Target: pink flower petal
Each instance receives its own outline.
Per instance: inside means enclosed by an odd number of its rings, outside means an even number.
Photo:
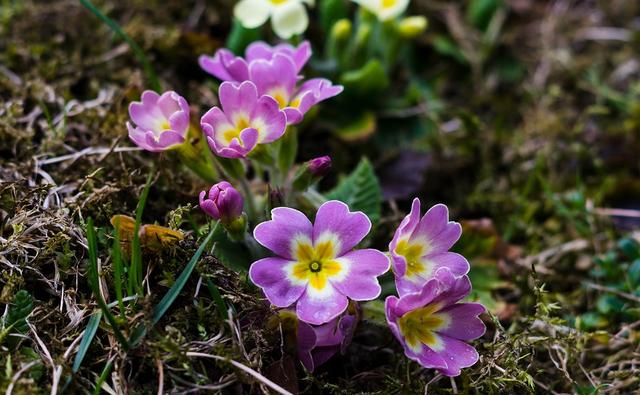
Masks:
[[[289,266],[292,262],[281,258],[272,257],[261,259],[253,263],[250,268],[249,273],[251,281],[261,288],[262,288],[268,300],[277,307],[288,307],[297,301],[301,296],[305,290],[305,286],[293,284],[288,278],[287,264]]]
[[[340,244],[337,256],[341,256],[355,247],[369,232],[371,228],[371,223],[368,217],[362,212],[350,212],[348,206],[343,202],[332,200],[321,205],[317,212],[313,229],[313,241],[319,240],[326,233],[336,236]]]
[[[278,207],[271,211],[271,220],[258,224],[254,230],[254,237],[260,244],[269,249],[278,255],[287,259],[293,259],[292,243],[297,239],[301,238],[312,239],[313,230],[313,226],[307,217],[299,211],[291,208],[283,207]]]

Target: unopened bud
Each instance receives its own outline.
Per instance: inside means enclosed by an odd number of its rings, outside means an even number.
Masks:
[[[428,21],[426,17],[422,16],[411,16],[402,19],[398,25],[398,31],[400,35],[405,39],[414,39],[425,31],[428,25]]]
[[[321,157],[315,158],[303,164],[299,169],[294,177],[293,186],[296,190],[304,191],[310,186],[318,181],[330,171],[332,162],[330,156],[323,156]]]
[[[344,18],[337,21],[332,25],[330,36],[332,40],[339,41],[343,41],[347,39],[351,36],[352,30],[352,22],[348,19]]]
[[[212,186],[208,192],[202,191],[199,196],[199,201],[201,209],[207,214],[213,218],[220,221],[224,224],[230,224],[242,215],[243,204],[244,202],[241,194],[228,182],[222,181]]]

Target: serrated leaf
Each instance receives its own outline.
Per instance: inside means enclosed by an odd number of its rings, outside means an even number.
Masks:
[[[221,225],[214,233],[212,240],[216,243],[215,252],[215,256],[219,259],[228,267],[234,270],[245,272],[247,271],[252,261],[248,249],[242,243],[233,241],[229,238],[225,229]]]
[[[362,211],[375,223],[380,219],[382,198],[381,189],[379,182],[370,163],[366,158],[362,158],[356,169],[349,175],[343,178],[335,188],[326,194],[327,199],[333,199],[341,201],[347,204],[351,211]]]
[[[25,290],[20,290],[15,294],[11,303],[5,324],[5,327],[13,326],[13,331],[20,333],[26,333],[28,330],[28,326],[26,320],[33,310],[34,306],[34,298]]]

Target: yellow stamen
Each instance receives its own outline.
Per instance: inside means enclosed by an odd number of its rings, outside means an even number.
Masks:
[[[333,243],[330,241],[321,242],[314,246],[307,242],[297,242],[295,250],[295,258],[297,262],[292,269],[292,273],[294,277],[300,280],[307,280],[310,286],[317,290],[321,290],[325,288],[328,278],[338,275],[343,269],[341,264],[335,260],[335,249]]]
[[[249,120],[244,117],[240,117],[236,122],[235,128],[227,130],[222,133],[225,140],[228,145],[235,137],[242,144],[240,137],[242,131],[250,126]]]
[[[411,243],[406,240],[401,240],[397,245],[395,249],[395,253],[404,257],[407,262],[407,266],[405,276],[410,277],[415,275],[424,273],[426,266],[422,258],[428,251],[428,246],[421,243]]]
[[[435,331],[445,326],[447,322],[445,317],[437,313],[440,309],[439,304],[432,304],[425,307],[407,313],[398,319],[399,328],[409,345],[414,348],[420,343],[422,343],[433,348],[438,346],[439,341]]]

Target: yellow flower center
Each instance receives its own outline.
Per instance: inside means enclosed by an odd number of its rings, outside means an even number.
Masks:
[[[384,9],[393,7],[397,2],[397,0],[382,0],[382,8],[384,8]]]
[[[284,3],[288,1],[289,0],[270,0],[271,3],[275,5],[283,4]]]
[[[408,277],[412,277],[417,274],[423,274],[427,268],[427,262],[421,258],[428,253],[429,248],[427,244],[416,242],[411,243],[407,240],[400,240],[396,246],[395,253],[404,257],[407,263],[407,266],[405,275]]]
[[[248,119],[244,117],[239,117],[236,122],[235,129],[229,129],[223,132],[223,136],[228,145],[234,138],[237,138],[240,144],[242,144],[240,137],[242,131],[250,126]]]
[[[448,316],[436,313],[442,308],[439,304],[432,304],[425,307],[417,309],[405,314],[397,320],[400,331],[404,337],[409,346],[414,349],[418,347],[420,343],[424,344],[433,349],[437,349],[441,346],[439,338],[435,332],[448,324]]]
[[[296,246],[294,256],[297,262],[293,266],[292,273],[295,278],[299,280],[307,280],[310,286],[319,291],[325,288],[328,278],[335,276],[341,273],[343,269],[342,265],[335,259],[336,249],[333,242],[329,240],[320,242],[315,245],[305,241],[299,241]]]
[[[289,102],[289,96],[286,90],[282,88],[275,88],[271,90],[267,93],[267,94],[272,97],[276,100],[278,104],[280,109],[287,107],[287,106]],[[283,1],[281,0],[275,0],[277,1]]]

